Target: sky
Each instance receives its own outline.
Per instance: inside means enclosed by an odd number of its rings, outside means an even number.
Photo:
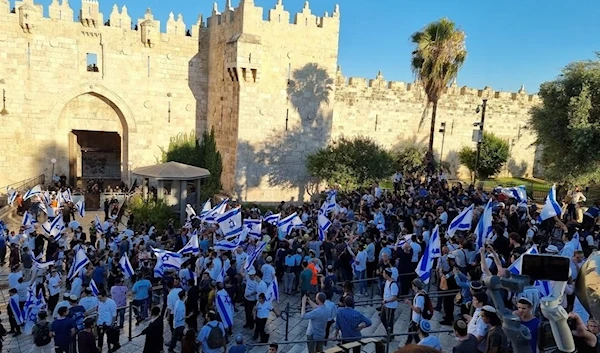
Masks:
[[[446,17],[455,22],[466,34],[467,59],[457,78],[458,85],[481,89],[486,86],[498,91],[517,91],[523,84],[528,93],[538,92],[541,83],[554,79],[569,62],[593,59],[596,51],[600,51],[600,0],[582,0],[570,2],[563,0],[505,0],[499,1],[447,0],[314,0],[310,4],[313,14],[320,16],[326,11],[331,14],[336,3],[340,5],[341,21],[339,51],[339,63],[345,76],[373,78],[381,70],[386,80],[410,82],[414,81],[414,76],[410,69],[410,57],[413,47],[409,39],[411,34],[423,28],[427,23]],[[212,13],[213,0],[115,0],[119,6],[127,5],[129,14],[134,20],[142,17],[147,7],[151,7],[155,18],[161,21],[163,33],[169,12],[181,13],[188,28],[195,23],[200,13],[206,18]],[[302,9],[305,0],[283,0],[284,7],[293,15]],[[109,16],[115,1],[99,0],[105,19]],[[274,6],[277,0],[254,0],[256,5],[265,8],[264,15]],[[71,7],[75,10],[76,17],[81,4],[79,0],[70,0]],[[47,5],[53,0],[35,0],[36,3],[45,5],[45,16],[47,16]],[[219,11],[223,10],[226,0],[218,0]],[[233,6],[237,7],[239,0],[231,0]]]

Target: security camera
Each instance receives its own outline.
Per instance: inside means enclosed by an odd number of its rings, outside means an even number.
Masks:
[[[474,121],[473,126],[476,127],[480,126],[481,123],[479,122],[475,122]]]
[[[477,106],[476,109],[476,113],[480,113],[480,106]]]

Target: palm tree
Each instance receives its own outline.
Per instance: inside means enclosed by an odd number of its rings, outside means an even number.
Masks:
[[[438,102],[446,87],[455,79],[467,56],[465,44],[465,33],[456,27],[453,21],[443,18],[438,21],[430,23],[420,31],[414,33],[410,38],[417,48],[412,52],[411,67],[418,80],[422,83],[428,102],[433,104],[429,142],[429,155],[433,157],[433,146],[437,108]]]

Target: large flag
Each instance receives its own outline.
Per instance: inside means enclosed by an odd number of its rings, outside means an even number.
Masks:
[[[448,235],[453,236],[456,231],[466,231],[470,230],[472,223],[473,216],[474,204],[472,204],[466,208],[458,215],[452,220],[448,228],[447,233]]]
[[[439,233],[439,226],[436,226],[433,231],[431,236],[430,241],[426,246],[423,255],[420,260],[415,271],[421,280],[425,283],[429,282],[434,261],[435,258],[440,256],[441,252],[441,245]]]
[[[48,215],[48,211],[47,209],[46,202],[45,204],[42,200],[42,202],[39,202],[38,205],[39,209],[47,215]]]
[[[514,274],[520,275],[522,271],[522,267],[523,255],[528,254],[532,254],[534,255],[539,254],[537,247],[535,244],[530,248],[509,266],[507,270]],[[550,295],[551,291],[551,281],[545,281],[535,280],[535,286],[540,293],[542,297]]]
[[[51,205],[51,201],[50,194],[48,190],[45,190],[40,196],[42,200],[42,204],[43,203],[47,205]]]
[[[224,239],[219,241],[214,245],[214,249],[217,250],[228,251],[232,251],[236,249],[239,245],[237,241],[233,242]]]
[[[186,207],[185,211],[187,216],[187,220],[189,221],[194,217],[196,216],[196,213],[193,207],[189,204],[187,204]]]
[[[204,222],[211,223],[218,223],[217,218],[221,215],[225,213],[229,199],[224,199],[218,204],[208,212],[206,213],[202,219]]]
[[[281,216],[280,212],[276,214],[272,214],[264,217],[263,220],[265,222],[275,226],[279,223]]]
[[[266,242],[261,242],[259,243],[258,243],[254,251],[250,254],[249,253],[244,267],[245,271],[248,271],[253,265],[253,264],[256,260],[261,254],[265,248],[267,244]]]
[[[36,296],[35,293],[36,286],[34,282],[28,289],[27,298],[23,308],[23,317],[25,325],[23,330],[25,334],[31,334],[33,327],[37,321],[37,314],[41,311],[46,309],[46,304],[41,289]]]
[[[273,276],[273,281],[270,286],[269,286],[265,295],[266,299],[266,301],[272,301],[274,300],[279,302],[280,296],[279,297],[279,292],[277,278]]]
[[[212,208],[211,207],[211,202],[209,198],[204,204],[200,213],[200,214],[201,219],[203,217],[210,212]]]
[[[520,186],[505,188],[501,188],[501,192],[507,196],[516,199],[517,201],[520,205],[525,204],[526,206],[527,202],[527,196],[526,189],[524,185],[520,185]]]
[[[262,238],[262,221],[259,219],[244,219],[243,222],[243,226],[248,229],[248,235],[254,238],[258,239]]]
[[[133,276],[134,272],[133,268],[129,260],[126,251],[121,258],[119,262],[119,265],[124,274],[126,278],[130,278]]]
[[[20,308],[18,300],[12,297],[10,297],[9,301],[9,305],[13,313],[14,318],[18,325],[22,325],[24,322],[24,315]]]
[[[332,223],[324,214],[320,213],[318,215],[318,232],[319,240],[323,242],[326,238],[326,234],[327,230],[331,227]]]
[[[8,203],[11,207],[12,205],[16,199],[18,193],[17,190],[10,188],[12,189],[8,189],[7,187],[8,201]]]
[[[51,223],[49,220],[45,222],[41,225],[41,227],[48,235],[52,235],[52,231],[55,229],[59,229],[59,233],[64,226],[64,222],[63,218],[60,214],[54,218]]]
[[[289,234],[293,229],[298,228],[304,227],[304,225],[302,221],[298,216],[296,212],[294,212],[294,213],[285,218],[280,220],[278,224],[278,227],[282,229],[286,234]]]
[[[233,304],[229,295],[225,290],[220,290],[216,293],[216,297],[215,299],[218,312],[222,320],[222,322],[226,330],[227,328],[233,327],[234,315]]]
[[[476,243],[475,245],[477,250],[484,246],[487,239],[491,238],[493,233],[492,220],[492,204],[490,199],[486,205],[484,210],[480,217],[479,221],[475,230],[476,239]]]
[[[70,189],[67,188],[64,192],[60,193],[64,202],[71,202],[73,201]]]
[[[154,253],[157,258],[157,263],[155,269],[155,277],[158,272],[161,277],[164,273],[164,269],[174,269],[178,271],[180,269],[183,262],[183,258],[181,254],[172,251],[156,249],[152,248]]]
[[[241,234],[242,228],[242,220],[241,207],[237,207],[228,211],[217,218],[217,222],[222,233],[226,237],[228,237]]]
[[[42,194],[41,186],[40,185],[36,185],[31,189],[27,191],[23,197],[23,201],[27,200],[32,197],[38,195]]]
[[[94,221],[94,223],[96,230],[97,233],[104,233],[103,227],[101,222],[97,215],[96,214]]]
[[[198,235],[197,231],[194,231],[186,245],[180,250],[177,252],[183,255],[189,254],[193,254],[195,255],[199,254],[199,242]]]
[[[85,203],[84,199],[80,199],[76,204],[78,215],[83,218],[85,215]]]
[[[51,266],[55,265],[55,261],[52,260],[44,262],[41,261],[41,257],[43,256],[43,253],[40,253],[40,254],[37,258],[32,255],[32,259],[34,267],[39,270],[44,270]]]
[[[26,228],[32,227],[34,222],[34,218],[33,218],[32,214],[25,210],[22,221],[22,225]]]
[[[323,203],[318,213],[327,214],[335,210],[337,206],[336,197],[337,192],[335,190],[331,190],[327,192],[327,196],[325,201]]]
[[[540,222],[553,217],[562,215],[562,208],[560,204],[556,200],[556,185],[554,184],[550,189],[544,205],[542,209],[538,218]]]
[[[67,278],[70,280],[74,278],[82,269],[90,263],[90,261],[85,252],[82,248],[79,248],[75,255],[72,265],[69,270]]]

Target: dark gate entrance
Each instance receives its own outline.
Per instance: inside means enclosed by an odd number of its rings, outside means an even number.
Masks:
[[[70,138],[70,184],[85,189],[89,180],[103,180],[104,187],[119,184],[121,180],[121,147],[122,136],[115,132],[92,131],[82,130],[72,130]]]

